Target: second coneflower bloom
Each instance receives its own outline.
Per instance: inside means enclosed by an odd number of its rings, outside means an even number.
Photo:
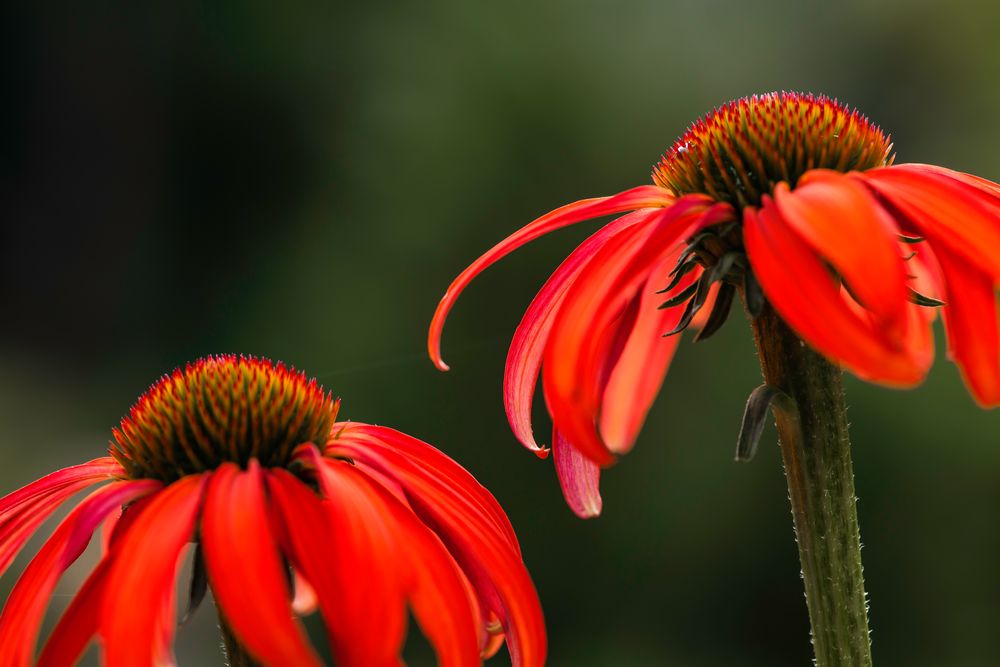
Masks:
[[[941,311],[951,355],[976,401],[986,407],[1000,404],[1000,349],[995,290],[1000,281],[1000,185],[968,174],[925,164],[894,164],[889,137],[863,116],[825,97],[777,92],[730,102],[692,125],[654,167],[652,183],[611,196],[579,201],[552,211],[512,234],[470,265],[451,285],[435,313],[429,336],[430,356],[444,370],[439,343],[443,324],[457,297],[475,276],[516,248],[558,228],[597,217],[628,212],[594,233],[561,264],[531,303],[514,335],[504,375],[504,402],[515,436],[530,449],[545,455],[531,430],[531,404],[538,376],[554,428],[551,444],[558,476],[569,504],[581,517],[599,514],[598,470],[631,448],[675,352],[678,333],[694,323],[703,339],[721,327],[738,293],[752,317],[771,307],[800,338],[830,361],[863,379],[895,387],[912,387],[923,380],[933,360],[932,320]]]
[[[193,551],[192,606],[211,588],[214,594],[232,664],[258,663],[274,667],[321,665],[297,617],[320,610],[338,667],[398,666],[410,611],[444,666],[477,665],[507,642],[514,665],[537,667],[545,662],[546,640],[540,606],[511,525],[496,501],[470,474],[432,446],[389,428],[336,420],[338,402],[303,374],[259,359],[223,356],[204,359],[161,380],[142,396],[114,434],[109,456],[56,472],[0,499],[0,573],[6,570],[34,532],[64,501],[85,488],[104,483],[78,503],[26,567],[0,614],[0,656],[5,667],[35,664],[36,644],[48,602],[61,575],[80,556],[98,527],[104,526],[103,555],[43,646],[37,664],[45,666],[73,665],[94,638],[100,644],[103,665],[171,665],[175,624],[175,580],[183,553]]]

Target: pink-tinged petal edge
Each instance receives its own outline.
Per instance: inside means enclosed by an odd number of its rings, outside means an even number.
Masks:
[[[303,628],[292,618],[286,574],[276,542],[271,533],[264,484],[264,475],[257,460],[252,460],[245,473],[232,463],[225,463],[214,471],[207,485],[201,523],[201,536],[205,565],[215,598],[232,630],[247,650],[258,660],[266,664],[322,665],[321,661],[308,643]]]
[[[433,316],[428,337],[428,354],[439,370],[449,370],[440,354],[440,337],[448,314],[458,297],[468,284],[481,272],[511,252],[531,241],[560,228],[589,219],[644,208],[670,206],[676,199],[670,192],[657,186],[647,185],[633,188],[612,196],[582,200],[563,206],[540,217],[512,234],[481,256],[461,273],[452,283],[441,300]]]
[[[599,516],[602,510],[602,500],[599,487],[600,467],[582,454],[555,429],[553,436],[553,457],[557,475],[564,498],[570,508],[578,517],[586,519]]]

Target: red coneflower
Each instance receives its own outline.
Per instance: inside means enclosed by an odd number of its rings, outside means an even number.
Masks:
[[[555,229],[596,217],[631,211],[594,233],[563,262],[531,303],[513,337],[504,378],[504,403],[514,435],[527,447],[545,456],[532,434],[530,405],[540,371],[546,404],[554,424],[552,447],[557,472],[569,505],[582,517],[599,514],[598,470],[631,448],[673,356],[679,332],[695,321],[703,338],[721,327],[737,293],[755,319],[770,307],[799,336],[828,360],[867,380],[897,387],[915,386],[925,377],[933,358],[931,323],[940,305],[951,354],[975,399],[984,407],[1000,404],[1000,353],[995,288],[1000,282],[1000,185],[966,174],[924,164],[893,165],[890,139],[865,117],[827,98],[793,93],[773,93],[732,101],[692,125],[654,167],[653,182],[612,196],[578,201],[546,214],[500,242],[456,277],[438,306],[430,328],[428,352],[439,369],[448,369],[440,354],[440,332],[456,298],[477,274],[515,249]]]
[[[72,665],[95,636],[102,647],[103,663],[112,666],[171,664],[175,611],[174,582],[182,555],[194,543],[193,605],[212,588],[232,661],[251,659],[272,666],[321,664],[296,617],[320,609],[336,665],[364,667],[398,665],[409,609],[444,665],[478,665],[506,640],[515,665],[540,666],[545,661],[546,639],[540,606],[509,521],[497,502],[468,472],[430,445],[388,428],[335,420],[339,403],[302,373],[252,357],[220,356],[203,359],[162,379],[143,395],[115,432],[109,456],[53,473],[0,500],[0,573],[4,572],[32,534],[68,498],[84,488],[106,481],[73,509],[26,568],[0,614],[0,652],[5,666],[31,665],[46,605],[60,576],[82,553],[98,525],[105,525],[103,556],[63,615],[38,657],[39,666]]]

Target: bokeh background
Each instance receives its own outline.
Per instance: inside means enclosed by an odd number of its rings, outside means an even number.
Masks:
[[[319,3],[85,3],[58,9],[25,3],[0,22],[0,68],[5,98],[0,110],[0,485],[10,491],[52,469],[97,457],[129,404],[160,374],[208,352],[237,351],[281,359],[307,371],[344,398],[343,416],[396,427],[435,443],[470,469],[500,500],[514,522],[547,613],[552,665],[807,665],[812,656],[785,487],[772,427],[751,465],[731,462],[743,403],[760,379],[746,323],[738,316],[706,344],[684,343],[635,450],[604,477],[605,514],[597,521],[579,521],[564,507],[552,467],[516,445],[503,416],[499,387],[507,343],[524,308],[550,271],[597,223],[557,233],[515,254],[475,283],[455,310],[443,344],[454,371],[438,374],[424,356],[424,332],[435,304],[453,275],[503,235],[558,204],[647,182],[650,166],[689,122],[729,98],[778,89],[824,92],[857,106],[894,135],[899,161],[933,162],[1000,180],[1000,4],[901,0],[818,3],[776,1],[471,3],[461,0],[421,2]],[[847,380],[875,655],[882,665],[991,665],[1000,663],[1000,526],[1000,415],[976,409],[943,353],[925,386],[905,394]],[[177,637],[180,665],[221,665],[210,604]],[[66,603],[92,560],[91,553],[62,580],[54,611]],[[406,649],[412,665],[433,664],[426,646],[415,638]],[[0,582],[4,594],[26,562],[23,556]]]

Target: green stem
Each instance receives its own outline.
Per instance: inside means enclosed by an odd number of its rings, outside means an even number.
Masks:
[[[254,660],[246,649],[240,642],[233,632],[216,603],[220,631],[222,636],[226,663],[229,667],[262,667],[261,664]]]
[[[860,540],[847,419],[840,371],[802,342],[768,305],[752,324],[765,381],[791,398],[794,407],[775,410],[776,420],[802,570],[817,667],[864,667],[872,664],[866,600],[861,563]]]

